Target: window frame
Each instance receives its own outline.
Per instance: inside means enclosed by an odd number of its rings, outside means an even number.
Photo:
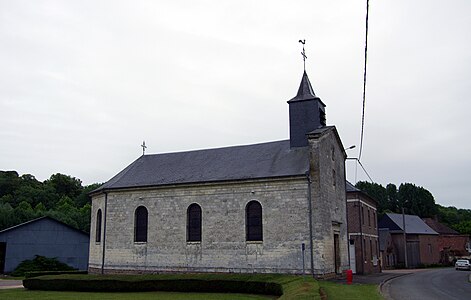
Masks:
[[[253,200],[248,202],[245,209],[246,233],[246,242],[263,242],[263,208],[260,202],[256,201],[257,200]]]
[[[190,243],[197,242],[202,242],[202,209],[200,205],[196,203],[193,203],[188,206],[187,211],[187,220],[186,241]]]
[[[102,210],[99,208],[97,211],[96,215],[95,232],[95,241],[96,243],[100,243],[101,241],[102,221]]]
[[[134,243],[147,243],[148,239],[148,210],[145,206],[141,205],[135,209],[134,218]],[[142,213],[140,212],[144,213],[146,214],[140,214]],[[141,219],[144,218],[144,220]]]

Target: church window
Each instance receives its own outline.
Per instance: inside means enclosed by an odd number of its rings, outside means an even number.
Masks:
[[[260,203],[256,201],[252,201],[247,204],[246,209],[246,241],[263,241],[262,215],[262,207]]]
[[[135,212],[134,233],[134,242],[147,242],[148,220],[148,213],[147,209],[143,206],[139,206],[136,210]]]
[[[187,212],[187,241],[190,242],[201,242],[202,230],[202,212],[201,208],[198,204],[194,203],[189,206]]]
[[[101,209],[98,209],[96,219],[96,237],[95,241],[97,242],[101,242],[101,231],[102,217],[102,213]]]

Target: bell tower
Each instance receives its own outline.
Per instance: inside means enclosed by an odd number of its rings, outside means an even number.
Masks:
[[[307,74],[305,70],[296,96],[287,102],[289,106],[290,134],[290,148],[308,146],[308,141],[307,134],[310,132],[322,127],[326,126],[326,118],[325,109],[326,105],[322,102],[320,98],[315,95]]]

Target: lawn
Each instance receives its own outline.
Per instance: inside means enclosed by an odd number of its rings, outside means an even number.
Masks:
[[[53,300],[57,299],[66,300],[86,299],[87,300],[119,300],[130,299],[134,300],[155,299],[173,300],[188,299],[202,300],[221,299],[236,299],[234,300],[251,299],[255,300],[262,299],[274,299],[276,297],[260,295],[238,294],[199,293],[188,293],[166,292],[152,292],[130,293],[100,293],[78,292],[62,292],[40,291],[31,291],[23,289],[8,289],[4,290],[0,290],[0,299],[5,300],[14,300],[18,299],[27,300],[40,300],[44,299]]]
[[[378,285],[372,284],[354,284],[350,285],[335,283],[327,281],[318,281],[319,285],[322,290],[326,293],[329,300],[350,300],[357,299],[380,300],[384,298],[381,295],[378,290]]]

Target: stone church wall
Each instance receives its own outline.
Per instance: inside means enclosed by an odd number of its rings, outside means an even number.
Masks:
[[[306,244],[305,259],[305,269],[307,274],[310,267],[308,209],[308,184],[305,176],[295,178],[245,181],[232,183],[206,184],[108,192],[106,218],[106,239],[102,238],[100,243],[95,241],[97,209],[101,209],[105,219],[105,198],[103,194],[93,197],[91,228],[90,259],[89,266],[91,272],[100,272],[102,267],[103,241],[105,240],[105,251],[104,268],[105,272],[225,272],[303,273],[301,243]],[[263,228],[263,242],[246,242],[245,207],[252,199],[258,201],[262,205]],[[186,242],[187,209],[191,203],[198,203],[202,210],[202,242]],[[134,230],[134,213],[136,208],[142,205],[148,209],[148,236],[147,243],[135,243],[133,238]],[[315,226],[316,238],[324,239],[325,230],[331,235],[331,219],[336,217],[329,214],[325,218],[329,218],[328,226],[321,224]],[[329,255],[334,246],[329,244],[325,250],[319,242],[315,240],[314,245],[316,256]],[[333,266],[316,265],[319,273]],[[345,190],[343,181],[339,179],[339,185]],[[331,203],[327,209],[337,204]],[[345,213],[342,208],[338,213]],[[316,214],[314,221],[319,221]]]
[[[311,149],[311,164],[310,169],[312,201],[313,205],[313,238],[315,242],[314,248],[314,270],[316,274],[338,274],[342,273],[349,268],[346,210],[345,165],[344,148],[335,132],[331,129],[320,133],[309,135],[309,141]],[[338,235],[337,258],[335,248],[335,235]],[[337,259],[337,269],[335,265]]]

